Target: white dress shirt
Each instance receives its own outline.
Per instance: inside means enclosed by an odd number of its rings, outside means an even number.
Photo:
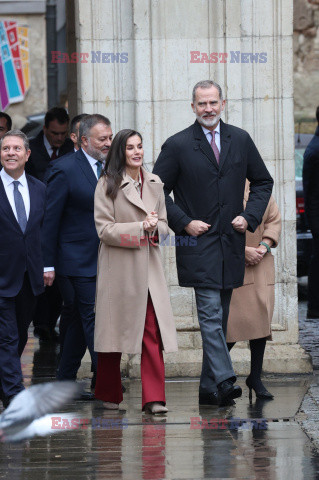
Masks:
[[[43,137],[44,145],[50,158],[51,158],[53,152],[53,148],[50,144],[48,140],[44,134]],[[56,155],[58,156],[59,150],[57,147],[56,151]]]
[[[96,164],[98,160],[95,159],[87,153],[82,149],[82,151],[90,164],[95,175],[98,180],[97,164],[96,166]],[[103,166],[103,163],[102,164]]]
[[[220,152],[221,148],[220,131],[220,122],[218,122],[218,124],[215,130],[215,142],[219,152]],[[212,131],[209,130],[202,125],[201,126],[203,131],[206,136],[208,142],[211,144],[212,136]]]
[[[14,187],[13,183],[15,179],[5,172],[4,168],[0,171],[0,176],[2,180],[7,197],[16,219],[18,220],[15,203],[14,198]],[[22,196],[25,208],[27,219],[29,218],[30,210],[30,199],[28,185],[26,177],[25,172],[23,172],[22,176],[16,180],[20,181],[19,182],[18,189]]]

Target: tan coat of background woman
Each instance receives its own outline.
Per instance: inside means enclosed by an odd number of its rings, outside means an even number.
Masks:
[[[243,286],[233,290],[230,308],[227,330],[227,342],[235,342],[243,340],[248,340],[266,337],[271,340],[271,324],[274,308],[274,291],[275,277],[274,258],[271,253],[266,253],[258,265],[246,266]],[[276,247],[279,240],[281,229],[281,217],[276,203],[272,195],[261,223],[254,233],[246,231],[246,246],[251,247],[258,247],[260,242],[265,238],[270,238],[274,243],[272,248]],[[249,189],[247,188],[245,192],[245,204],[248,198]]]

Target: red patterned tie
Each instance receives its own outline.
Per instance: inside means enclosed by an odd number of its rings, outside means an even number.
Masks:
[[[215,131],[213,131],[212,133],[211,131],[212,138],[210,143],[216,158],[217,163],[219,164],[219,161],[220,153],[216,144],[215,139]]]
[[[50,159],[53,160],[57,159],[58,158],[57,151],[57,147],[52,147],[53,152],[52,153]]]

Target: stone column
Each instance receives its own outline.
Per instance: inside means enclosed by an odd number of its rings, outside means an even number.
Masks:
[[[273,340],[267,347],[264,370],[275,372],[306,372],[312,370],[309,358],[298,344],[298,317],[296,270],[295,197],[293,135],[292,6],[291,1],[265,2],[258,0],[122,0],[97,0],[90,5],[84,0],[79,0],[76,4],[76,34],[78,51],[91,53],[87,63],[78,63],[78,93],[79,111],[98,112],[110,117],[115,132],[124,127],[131,127],[143,132],[146,164],[151,169],[166,138],[194,122],[194,115],[190,107],[192,87],[198,81],[209,77],[222,85],[227,101],[224,117],[225,121],[245,129],[250,133],[275,180],[274,194],[282,214],[283,230],[281,242],[276,252],[276,305],[273,323]],[[166,371],[168,376],[193,376],[199,374],[201,363],[201,343],[193,291],[178,286],[173,246],[163,248],[164,263],[178,332],[179,352],[166,357]],[[247,373],[249,351],[245,343],[233,349],[234,366],[238,373]],[[112,63],[96,63],[98,51],[108,54],[127,53],[128,63],[117,61],[118,56],[103,56]],[[139,376],[138,359],[133,356],[127,365],[127,371],[132,376]],[[211,58],[218,60],[210,63],[210,55],[213,51],[218,54]]]

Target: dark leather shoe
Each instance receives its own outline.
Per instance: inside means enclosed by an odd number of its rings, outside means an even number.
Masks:
[[[86,401],[91,401],[95,400],[95,397],[93,393],[84,391],[86,392],[82,392],[78,398],[77,399],[77,400]]]
[[[5,409],[9,406],[11,402],[14,398],[17,395],[14,395],[7,397],[3,395],[2,397],[2,401],[4,409]]]
[[[213,392],[209,393],[199,393],[199,405],[215,405],[215,406],[219,405],[218,396],[217,392]]]
[[[230,380],[225,380],[218,385],[218,394],[219,404],[220,406],[224,406],[228,404],[228,402],[232,399],[239,398],[242,394],[242,390],[240,386],[234,386],[232,381]]]
[[[307,314],[307,318],[310,319],[319,319],[319,311],[314,309],[308,309]]]
[[[219,402],[218,393],[216,392],[213,392],[209,393],[199,393],[199,405],[204,406],[219,406]],[[224,404],[230,406],[235,405],[234,399],[230,399],[228,403]]]

